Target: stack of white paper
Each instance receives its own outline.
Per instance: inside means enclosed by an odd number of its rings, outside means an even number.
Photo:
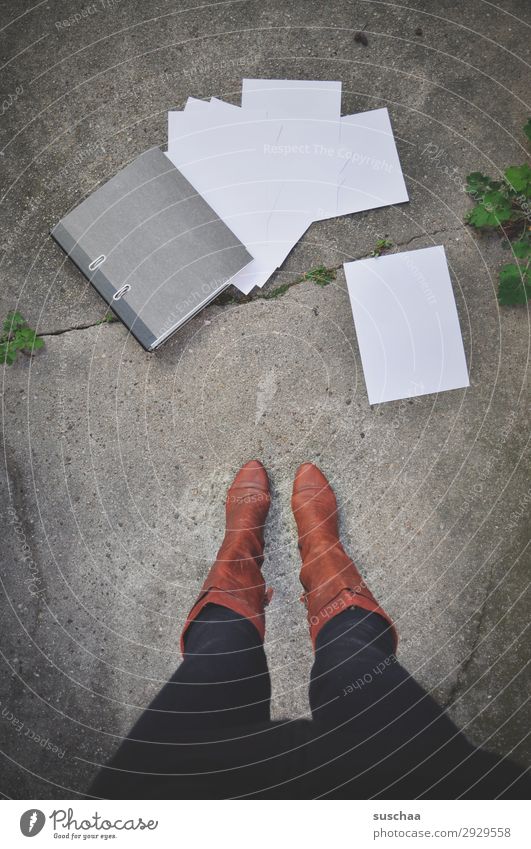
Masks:
[[[168,112],[168,156],[246,246],[255,260],[230,281],[246,294],[255,286],[263,286],[313,221],[319,220],[401,202],[408,200],[387,108],[341,118],[341,82],[243,79],[242,106],[238,107],[213,98],[208,103],[190,97],[184,110]]]

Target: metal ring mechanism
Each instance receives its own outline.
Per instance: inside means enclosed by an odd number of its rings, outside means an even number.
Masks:
[[[94,271],[95,270],[105,261],[106,257],[103,253],[91,262],[88,267],[90,271]]]
[[[113,296],[113,300],[116,301],[122,298],[131,288],[130,284],[124,284],[120,289],[115,292]]]

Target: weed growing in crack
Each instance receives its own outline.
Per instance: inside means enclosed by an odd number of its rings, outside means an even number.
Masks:
[[[106,314],[97,324],[112,323],[119,321],[117,317],[112,311],[108,311]]]
[[[19,312],[10,311],[3,323],[3,332],[0,338],[0,363],[6,363],[11,366],[15,361],[19,352],[32,356],[34,352],[44,346],[44,341],[38,337],[35,331],[31,329],[24,318]]]
[[[336,277],[336,269],[323,266],[316,266],[308,271],[303,277],[304,280],[309,280],[322,287],[329,285]]]
[[[386,238],[382,238],[378,239],[372,252],[370,257],[378,257],[382,255],[382,253],[392,248],[394,243]]]

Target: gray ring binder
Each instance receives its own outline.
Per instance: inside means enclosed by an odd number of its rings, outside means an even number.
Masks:
[[[144,348],[153,350],[227,287],[232,277],[253,259],[246,248],[159,148],[152,148],[133,161],[60,221],[51,231],[52,235]]]

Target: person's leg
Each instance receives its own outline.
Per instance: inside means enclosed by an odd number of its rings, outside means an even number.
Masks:
[[[91,794],[104,798],[174,798],[173,780],[181,780],[179,793],[183,793],[187,785],[181,774],[196,768],[201,771],[204,757],[208,757],[210,748],[202,743],[206,740],[213,741],[234,728],[269,721],[270,682],[262,640],[255,626],[230,608],[207,603],[189,626],[184,637],[185,656],[174,674],[143,713],[108,764],[101,769],[91,787]]]
[[[395,648],[398,638],[391,619],[378,603],[350,557],[345,550],[339,537],[338,508],[334,492],[325,476],[314,464],[304,463],[297,470],[294,481],[292,497],[292,507],[298,531],[298,542],[302,560],[300,578],[304,591],[302,598],[306,606],[311,639],[315,649],[318,634],[328,622],[348,608],[358,608],[377,613],[385,620]]]
[[[354,772],[361,761],[390,766],[392,760],[395,771],[407,773],[445,747],[448,764],[448,745],[452,750],[452,764],[467,756],[471,747],[442,710],[396,660],[397,635],[392,621],[375,599],[340,540],[337,517],[338,508],[334,493],[323,473],[311,464],[304,464],[297,472],[294,483],[292,505],[298,528],[302,565],[300,578],[305,591],[303,598],[306,603],[310,632],[316,655],[311,677],[310,698],[313,717],[323,736],[341,752],[353,752],[353,761],[348,765]]]
[[[181,638],[183,662],[135,726],[129,737],[136,739],[168,741],[188,730],[207,730],[269,720],[270,684],[263,644],[265,628],[265,606],[269,599],[261,569],[264,546],[264,527],[270,503],[269,481],[266,470],[259,461],[251,461],[240,469],[228,490],[226,498],[226,525],[224,537],[215,561],[206,578],[198,598],[187,617]]]
[[[529,798],[529,782],[525,769],[473,746],[442,709],[397,661],[388,623],[377,614],[358,608],[349,608],[330,620],[318,634],[310,687],[310,703],[322,754],[317,763],[321,765],[319,791],[333,796],[337,789],[348,797],[420,798]]]
[[[315,661],[311,672],[310,699],[313,718],[322,725],[335,728],[342,726],[351,730],[355,727],[357,732],[366,741],[372,738],[379,748],[385,747],[382,741],[387,740],[391,751],[402,743],[428,738],[431,746],[435,746],[455,737],[457,729],[442,710],[397,660],[394,650],[394,640],[387,621],[377,614],[352,606],[330,620],[317,635]]]
[[[270,681],[263,644],[255,627],[247,620],[227,607],[207,604],[191,624],[185,636],[185,652],[183,661],[138,721],[127,737],[132,740],[170,742],[188,730],[211,730],[266,721],[270,718]]]

